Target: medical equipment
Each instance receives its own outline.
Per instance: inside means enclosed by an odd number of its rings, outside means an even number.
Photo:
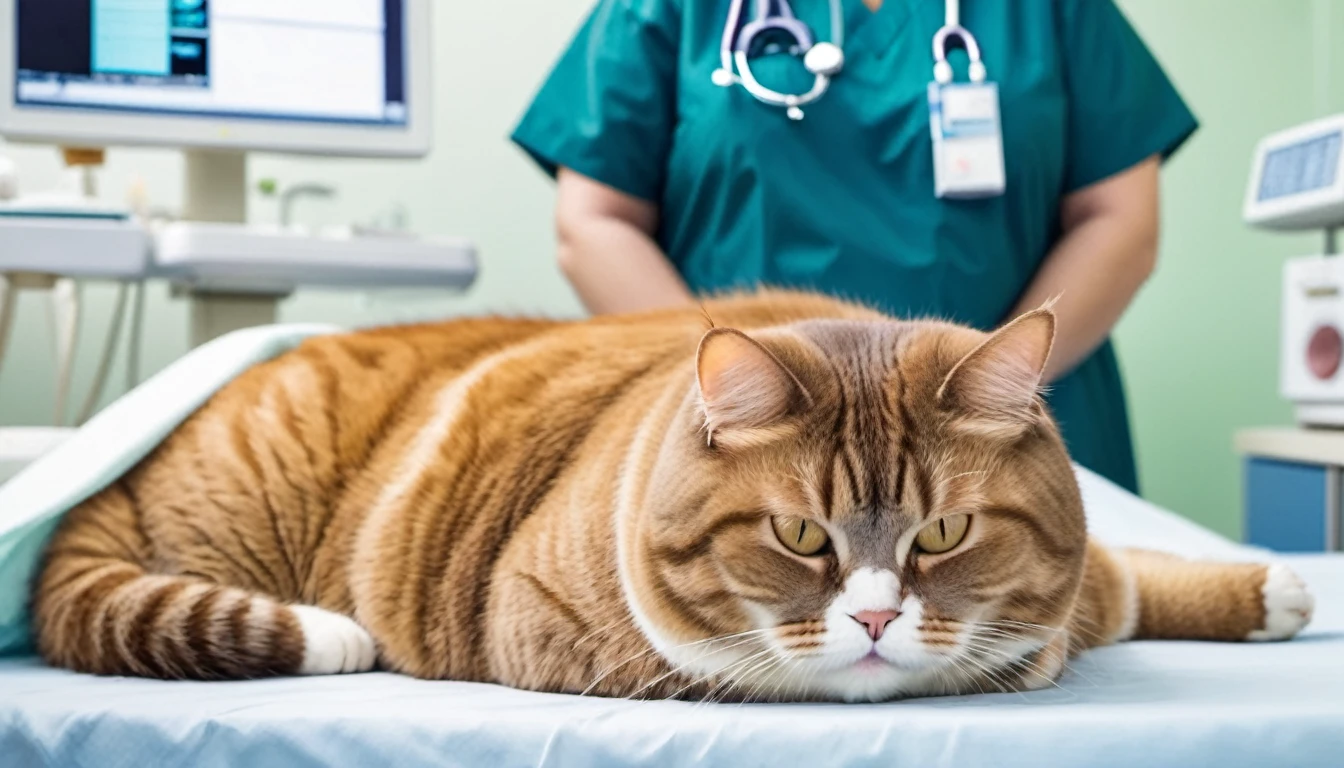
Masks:
[[[789,118],[796,121],[804,118],[802,107],[821,98],[829,87],[830,79],[843,69],[844,22],[842,0],[828,0],[830,12],[830,42],[815,42],[810,29],[796,17],[788,0],[752,0],[756,18],[742,26],[741,19],[746,0],[731,0],[730,9],[723,33],[720,50],[720,67],[712,73],[712,83],[726,88],[738,83],[761,103],[785,108]],[[784,94],[763,86],[752,73],[749,60],[752,45],[761,34],[783,32],[797,43],[789,49],[793,55],[802,54],[804,66],[814,77],[813,85],[807,92],[800,94]]]
[[[430,147],[430,0],[354,0],[338,3],[267,3],[256,0],[214,0],[188,8],[179,2],[165,14],[163,4],[125,4],[110,0],[43,2],[32,0],[0,0],[0,40],[13,42],[14,55],[0,57],[0,133],[14,139],[93,147],[129,144],[185,148],[183,220],[237,225],[243,237],[247,197],[246,150],[367,157],[422,157]],[[275,322],[275,302],[194,290],[188,293],[194,315],[219,321],[207,338],[238,327]],[[325,268],[322,258],[312,251],[299,282]],[[88,46],[69,45],[67,39],[88,39]]]
[[[1294,404],[1297,422],[1311,426],[1344,426],[1344,287],[1344,264],[1337,256],[1335,232],[1344,222],[1344,115],[1337,115],[1278,132],[1263,139],[1255,150],[1242,216],[1252,225],[1281,231],[1325,230],[1325,248],[1321,254],[1290,258],[1283,267],[1280,348],[1280,387],[1282,395]]]
[[[831,79],[840,73],[844,66],[844,12],[842,0],[828,0],[830,16],[830,41],[815,41],[811,29],[797,17],[788,0],[752,0],[755,17],[744,25],[741,21],[746,0],[732,0],[720,43],[720,66],[712,74],[712,84],[722,87],[740,85],[759,101],[772,106],[784,107],[789,118],[796,121],[804,119],[802,107],[820,99],[828,90]],[[795,56],[802,55],[804,67],[814,76],[813,86],[806,92],[799,94],[780,93],[762,85],[751,71],[750,62],[753,43],[772,33],[782,33],[794,40],[788,51]],[[949,44],[957,40],[966,48],[971,59],[969,74],[973,83],[985,82],[987,75],[978,44],[972,34],[960,24],[960,0],[945,0],[946,21],[933,38],[935,82],[946,85],[953,81],[953,70],[946,57]]]
[[[978,198],[1002,194],[1005,184],[998,92],[996,85],[987,82],[987,70],[976,38],[960,23],[960,0],[945,0],[945,24],[933,35],[933,79],[928,90],[935,173],[935,194],[940,198]],[[720,66],[712,72],[712,83],[723,88],[739,84],[760,103],[785,108],[787,116],[795,122],[804,119],[803,107],[819,100],[828,91],[832,79],[842,71],[845,62],[843,6],[841,0],[829,0],[831,41],[816,41],[810,28],[796,16],[789,0],[752,0],[754,18],[744,24],[742,18],[747,0],[731,0],[720,43]],[[811,88],[803,93],[780,93],[761,84],[749,66],[754,46],[759,40],[782,35],[794,41],[788,50],[794,56],[802,55],[803,66],[814,76]],[[947,51],[956,42],[968,51],[970,84],[956,84]]]
[[[236,329],[276,322],[279,301],[297,288],[312,285],[365,291],[406,286],[456,292],[472,283],[477,273],[474,247],[460,240],[423,238],[405,232],[389,238],[362,230],[311,234],[297,225],[283,229],[245,226],[248,188],[245,152],[255,151],[364,157],[421,157],[430,150],[431,109],[430,0],[350,0],[322,3],[268,3],[261,0],[182,0],[130,3],[120,0],[0,0],[0,121],[0,134],[14,140],[54,143],[64,148],[70,192],[24,196],[0,207],[0,348],[20,288],[45,290],[52,300],[58,351],[57,424],[64,424],[71,408],[80,424],[93,412],[111,366],[107,351],[117,347],[119,324],[130,307],[132,331],[127,351],[128,387],[137,381],[145,279],[166,278],[190,303],[192,347]],[[94,196],[92,164],[101,163],[102,146],[156,146],[186,149],[181,209],[151,218],[142,182],[137,201],[122,209]],[[80,405],[70,388],[81,310],[81,280],[110,279],[120,283],[94,385]],[[0,167],[0,197],[13,197],[14,170]]]
[[[164,225],[157,234],[154,263],[158,275],[188,287],[243,295],[287,294],[300,286],[364,289],[373,286],[392,289],[426,287],[455,289],[470,286],[476,272],[475,253],[469,242],[451,238],[422,238],[406,234],[368,234],[350,227],[334,227],[311,233],[284,227],[242,227],[207,223],[177,222]]]

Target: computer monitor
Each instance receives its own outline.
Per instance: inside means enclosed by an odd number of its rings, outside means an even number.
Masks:
[[[188,207],[215,221],[241,218],[243,152],[250,150],[363,157],[422,156],[430,147],[430,0],[0,0],[0,134],[12,139],[86,147],[137,145],[178,147],[205,152],[188,152]]]

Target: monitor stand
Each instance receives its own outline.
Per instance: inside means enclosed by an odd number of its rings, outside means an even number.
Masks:
[[[246,154],[239,152],[217,152],[190,150],[185,153],[185,181],[182,220],[199,222],[245,224],[247,215],[247,191]],[[190,343],[193,348],[232,331],[276,322],[281,295],[213,292],[193,290],[189,286],[186,290],[190,304]]]

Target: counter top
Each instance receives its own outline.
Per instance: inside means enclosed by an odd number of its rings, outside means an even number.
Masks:
[[[1308,429],[1284,427],[1280,428],[1260,428],[1243,430],[1236,433],[1234,443],[1238,453],[1249,457],[1264,458],[1327,465],[1344,466],[1344,429],[1332,429],[1318,428]]]

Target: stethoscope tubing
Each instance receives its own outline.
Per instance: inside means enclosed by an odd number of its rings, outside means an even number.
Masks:
[[[844,22],[841,0],[829,0],[831,15],[830,41],[817,43],[807,25],[797,18],[788,0],[753,0],[754,18],[744,25],[742,19],[746,0],[731,0],[720,46],[720,67],[714,73],[713,82],[720,86],[740,85],[757,100],[770,106],[787,108],[790,119],[802,119],[801,107],[816,102],[828,91],[833,76],[843,67]],[[804,93],[792,94],[779,92],[761,85],[750,68],[750,53],[752,45],[759,35],[770,31],[783,32],[794,40],[793,52],[804,57],[805,63],[814,76],[813,85]],[[973,82],[984,82],[986,74],[978,42],[970,31],[960,24],[959,0],[945,0],[945,22],[932,39],[935,80],[942,85],[952,81],[951,67],[946,60],[951,43],[959,42],[964,46],[971,61],[970,75]],[[809,62],[807,54],[822,45],[834,47]]]

